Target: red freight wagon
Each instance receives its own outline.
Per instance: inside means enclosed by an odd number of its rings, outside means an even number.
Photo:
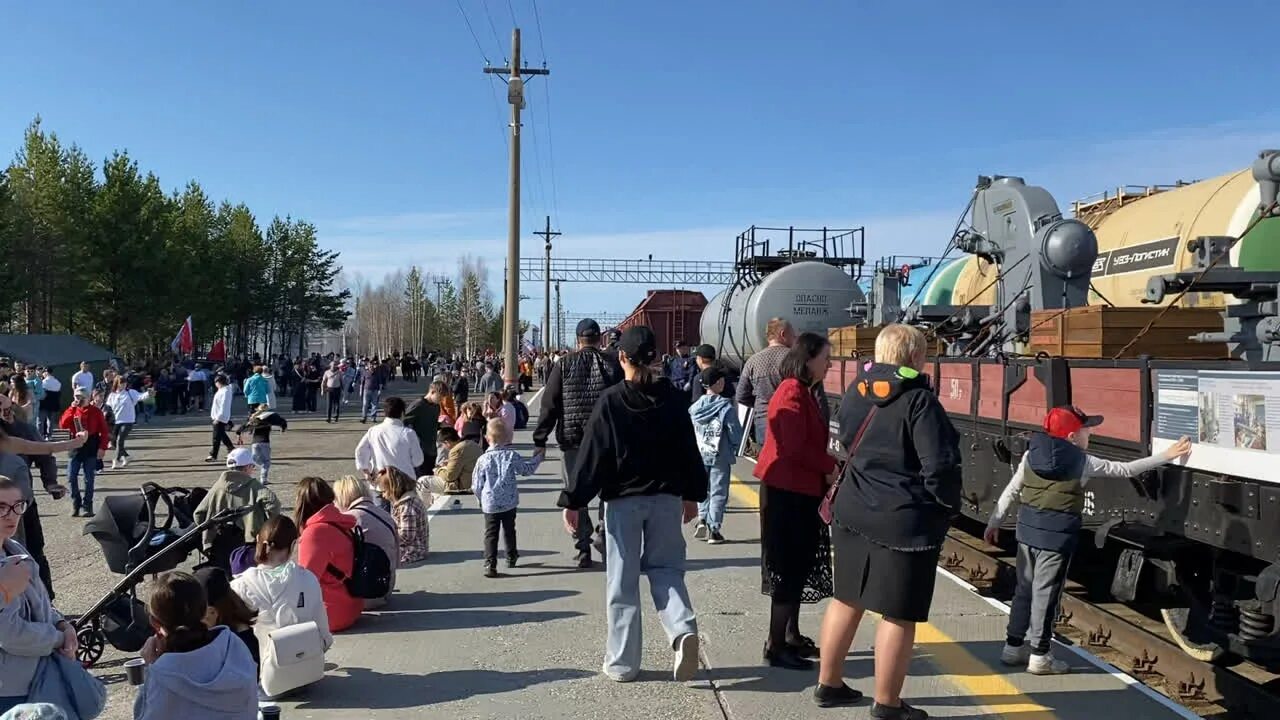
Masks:
[[[647,325],[655,333],[660,354],[674,353],[676,341],[683,340],[693,347],[700,343],[700,323],[703,310],[708,302],[702,292],[682,290],[650,290],[646,297],[618,327],[623,330],[636,325]]]

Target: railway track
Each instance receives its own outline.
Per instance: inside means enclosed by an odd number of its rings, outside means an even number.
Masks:
[[[1229,668],[1192,658],[1164,634],[1164,625],[1120,603],[1096,603],[1086,599],[1084,586],[1069,582],[1063,594],[1055,632],[1203,717],[1219,720],[1269,720],[1280,716],[1280,677],[1247,662]],[[1014,584],[1014,563],[1007,553],[957,529],[950,530],[938,564],[974,585],[984,594],[1002,599],[1011,597]]]

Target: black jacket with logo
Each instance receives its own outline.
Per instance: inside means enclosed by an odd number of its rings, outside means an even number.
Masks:
[[[872,407],[878,408],[866,428],[859,447],[847,463],[835,504],[835,522],[887,548],[909,551],[939,548],[952,518],[960,510],[962,461],[958,434],[923,374],[893,365],[867,363],[844,396],[839,411],[839,441],[847,450]]]
[[[548,438],[555,427],[557,444],[562,448],[576,448],[583,443],[585,427],[597,400],[606,389],[622,381],[622,371],[618,362],[596,347],[586,347],[562,357],[551,369],[544,392],[538,422],[533,434],[534,447],[546,447]]]

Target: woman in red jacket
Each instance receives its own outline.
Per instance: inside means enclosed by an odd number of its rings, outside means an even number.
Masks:
[[[364,601],[350,594],[342,579],[351,576],[354,563],[354,545],[352,534],[357,522],[355,518],[338,510],[334,503],[335,495],[331,488],[322,478],[305,476],[299,483],[295,503],[295,522],[302,531],[298,546],[298,563],[312,572],[320,581],[323,602],[331,631],[337,632],[352,626],[363,611]]]
[[[816,602],[831,595],[831,576],[829,559],[830,538],[818,512],[822,499],[835,476],[836,461],[827,451],[829,430],[815,395],[830,365],[830,345],[824,337],[811,333],[801,334],[779,368],[782,379],[768,405],[766,439],[753,475],[761,481],[760,504],[763,591],[772,597],[770,625],[763,658],[771,666],[800,670],[811,668],[818,651],[813,640],[802,635],[797,627],[801,602]]]

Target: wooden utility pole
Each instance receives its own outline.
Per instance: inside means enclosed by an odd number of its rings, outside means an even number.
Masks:
[[[545,230],[532,233],[542,237],[545,242],[544,297],[544,310],[542,339],[543,351],[548,350],[550,346],[551,304],[551,255],[552,245],[551,238],[562,234],[558,231],[554,232],[551,230],[550,217],[546,216]]]
[[[507,75],[508,100],[511,105],[511,134],[510,149],[509,226],[506,293],[504,320],[503,376],[507,386],[514,386],[518,381],[519,317],[520,178],[520,145],[521,111],[524,106],[524,76],[549,75],[549,70],[542,68],[529,68],[520,66],[520,29],[515,27],[512,34],[512,55],[510,66],[502,68],[484,67],[484,73]]]

